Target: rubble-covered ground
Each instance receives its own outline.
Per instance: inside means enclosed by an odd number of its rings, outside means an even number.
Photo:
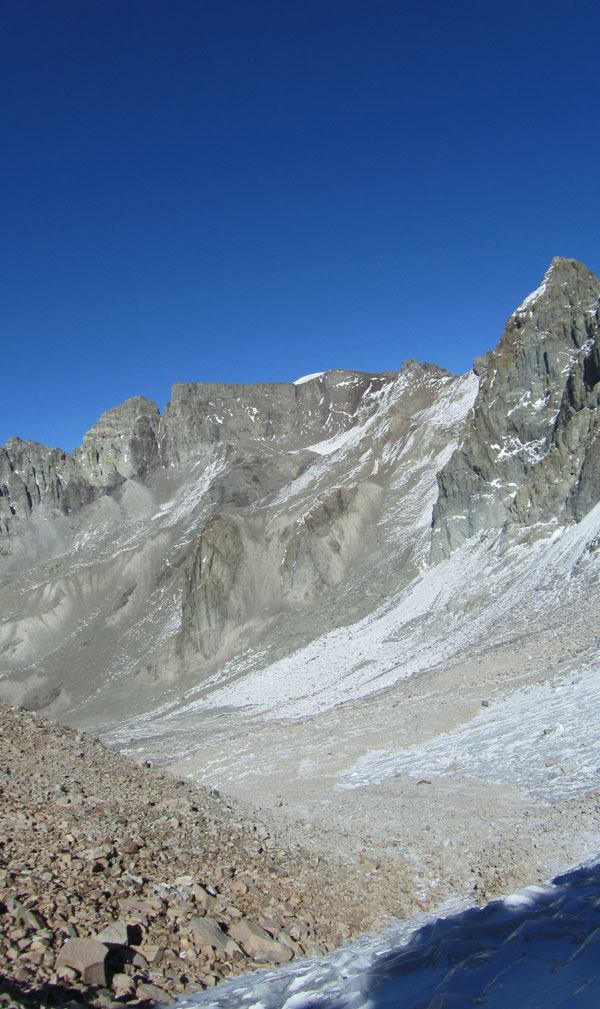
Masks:
[[[216,985],[231,974],[288,961],[299,954],[318,954],[378,923],[391,880],[365,859],[360,874],[334,858],[324,859],[288,840],[285,844],[274,835],[271,827],[213,792],[166,776],[147,765],[139,765],[102,745],[97,739],[18,708],[0,707],[0,1006],[146,1005]],[[409,884],[394,868],[396,905]]]
[[[163,774],[106,748],[98,739],[18,708],[0,707],[0,1006],[150,1006],[193,994],[250,969],[286,963],[303,954],[319,956],[366,931],[379,929],[389,918],[410,918],[415,910],[432,908],[440,893],[429,892],[429,905],[416,879],[414,853],[397,846],[393,859],[368,849],[349,859],[346,842],[340,838],[339,855],[330,836],[327,844],[301,847],[306,827],[287,822],[279,809],[279,828],[265,810],[260,816],[212,791]],[[531,835],[518,831],[504,854],[491,847],[466,860],[475,880],[468,901],[482,903],[527,880],[533,861],[542,855]],[[564,858],[569,859],[565,836],[566,815],[598,837],[598,797],[592,793],[569,800],[559,816],[549,805],[547,824],[538,810],[529,823],[543,850],[542,832],[555,833]],[[465,873],[456,874],[455,906],[465,906]],[[434,780],[414,787],[425,790],[435,805]]]

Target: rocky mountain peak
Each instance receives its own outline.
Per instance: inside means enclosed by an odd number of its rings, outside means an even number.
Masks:
[[[84,472],[91,485],[104,488],[111,488],[131,477],[142,475],[158,457],[158,443],[157,439],[160,414],[157,404],[141,396],[136,396],[105,412],[85,436],[81,447],[74,451],[73,456]]]
[[[342,370],[331,370],[298,383],[258,383],[254,385],[235,385],[212,383],[177,383],[172,387],[171,401],[166,406],[161,434],[161,454],[164,462],[182,465],[194,460],[211,458],[217,444],[238,444],[246,440],[254,444],[276,444],[282,449],[301,446],[338,433],[357,421],[357,409],[394,377],[395,372],[376,375]]]
[[[466,422],[461,444],[439,476],[439,498],[434,510],[432,557],[440,560],[467,538],[482,530],[502,527],[506,521],[531,526],[550,517],[572,519],[577,510],[574,504],[587,447],[563,436],[576,404],[588,403],[588,391],[582,388],[592,382],[599,327],[600,281],[582,264],[570,259],[554,258],[540,286],[525,299],[509,319],[496,349],[474,363],[481,382],[472,416]],[[551,489],[557,465],[567,475],[558,500]],[[588,413],[579,418],[595,426],[595,414]],[[540,498],[542,483],[549,497],[545,505]],[[554,459],[559,444],[563,446],[559,458]],[[527,491],[533,480],[536,490]]]
[[[565,293],[572,304],[583,304],[589,297],[593,298],[597,283],[597,278],[584,264],[572,258],[554,257],[538,288],[529,295],[517,308],[515,314],[521,314],[534,310],[541,303],[546,305],[551,301],[560,299]]]

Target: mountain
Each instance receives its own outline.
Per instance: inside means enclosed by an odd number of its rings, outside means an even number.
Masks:
[[[575,260],[554,259],[540,287],[512,315],[496,350],[477,360],[473,374],[456,377],[431,365],[405,362],[400,372],[375,375],[334,371],[289,384],[245,386],[176,384],[162,417],[156,404],[138,396],[102,415],[73,454],[13,438],[0,451],[1,697],[88,723],[106,724],[215,676],[252,649],[279,658],[336,628],[366,618],[408,585],[430,559],[435,564],[482,531],[497,530],[506,541],[524,534],[530,540],[584,518],[600,497],[598,422],[598,280]]]
[[[283,628],[298,644],[334,623],[361,616],[417,570],[418,556],[425,556],[436,471],[454,446],[459,423],[473,401],[474,377],[454,378],[439,369],[408,362],[399,374],[371,375],[335,371],[295,384],[245,386],[176,385],[163,417],[153,403],[138,397],[104,414],[72,455],[13,438],[2,451],[3,621],[1,636],[4,698],[55,712],[89,711],[91,682],[97,697],[92,706],[103,719],[137,709],[142,684],[145,698],[157,698],[169,681],[203,680],[238,652]],[[416,551],[413,530],[397,523],[397,511],[414,513],[420,546]]]

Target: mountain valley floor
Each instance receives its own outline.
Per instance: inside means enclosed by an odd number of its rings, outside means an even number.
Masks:
[[[202,764],[220,790],[190,783],[194,756],[170,764],[171,776],[119,754],[93,737],[18,708],[1,708],[2,846],[0,853],[0,910],[3,932],[0,966],[3,1006],[148,1006],[212,986],[239,972],[337,948],[343,942],[439,907],[455,911],[499,897],[527,883],[541,882],[596,852],[600,828],[600,794],[595,787],[598,729],[591,700],[594,691],[593,644],[579,627],[580,646],[559,647],[564,625],[536,641],[492,647],[487,656],[410,677],[384,692],[295,723],[272,720],[258,728],[252,719],[229,738],[227,760],[231,788],[215,763],[222,744],[216,736],[203,747]],[[558,661],[550,679],[539,667],[542,645]],[[69,951],[68,943],[91,939],[91,949]]]

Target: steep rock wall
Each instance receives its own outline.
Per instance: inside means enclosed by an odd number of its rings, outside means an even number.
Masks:
[[[161,453],[164,461],[179,466],[193,459],[209,460],[218,444],[245,444],[253,442],[272,442],[281,448],[298,447],[335,435],[356,423],[358,410],[367,394],[376,395],[392,377],[394,373],[376,375],[338,370],[324,373],[311,381],[299,384],[287,383],[263,383],[250,386],[201,383],[177,383],[173,386],[170,404],[166,405],[161,434]]]
[[[554,259],[540,286],[511,316],[496,350],[475,362],[481,385],[472,414],[466,421],[460,445],[438,476],[439,494],[433,513],[432,560],[439,560],[477,532],[516,522],[529,525],[538,521],[580,514],[585,502],[597,499],[595,453],[591,446],[596,436],[594,415],[597,342],[599,327],[600,282],[585,266],[573,260]],[[590,456],[582,489],[577,490],[589,444]],[[554,483],[558,475],[561,485],[557,493]]]
[[[129,478],[144,475],[158,458],[158,446],[157,439],[160,417],[158,405],[138,395],[104,413],[84,437],[82,446],[74,451],[73,457],[92,485],[107,490]]]
[[[67,453],[34,442],[11,438],[5,447],[0,447],[0,537],[4,550],[8,550],[8,538],[22,520],[27,519],[41,504],[65,514],[93,500],[96,492],[73,458]]]
[[[199,651],[206,659],[210,658],[219,651],[229,626],[242,620],[244,616],[240,606],[236,604],[234,590],[244,556],[243,539],[235,520],[216,515],[209,522],[191,549],[185,569],[182,604],[182,642],[185,649]]]

